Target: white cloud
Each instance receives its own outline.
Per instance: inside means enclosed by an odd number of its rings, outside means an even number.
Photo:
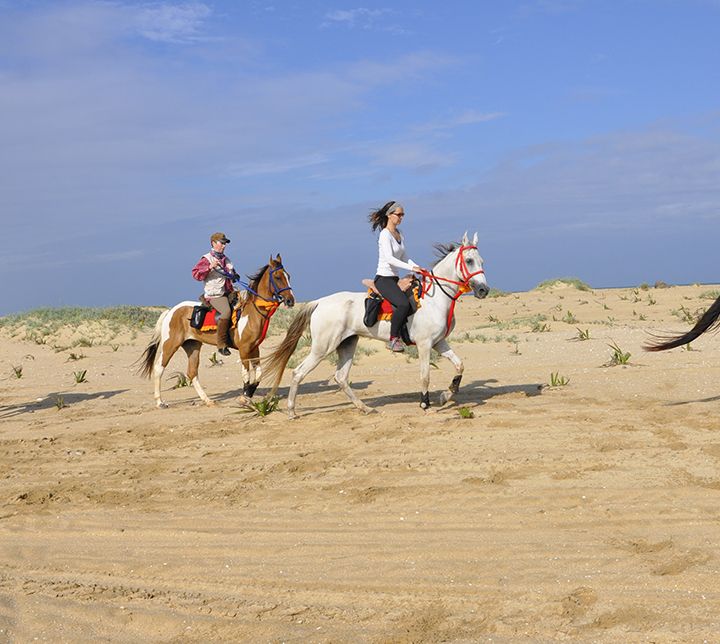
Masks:
[[[370,151],[373,162],[376,166],[403,168],[421,172],[440,167],[452,165],[455,160],[454,155],[446,154],[433,150],[423,143],[415,142],[397,142],[389,144],[375,146]]]
[[[487,122],[499,119],[506,115],[502,112],[482,112],[472,109],[468,109],[454,116],[451,116],[445,119],[428,122],[413,127],[413,131],[418,133],[453,129],[457,127]]]
[[[204,21],[211,15],[212,11],[208,5],[201,3],[185,3],[177,5],[162,3],[141,8],[135,18],[138,31],[144,37],[154,41],[167,43],[184,44],[196,42],[208,39],[203,33]]]
[[[374,27],[379,19],[394,13],[391,9],[385,8],[378,9],[358,8],[344,10],[336,10],[326,13],[324,26],[328,26],[332,24],[341,24],[351,28],[369,29]]]
[[[228,171],[229,175],[240,177],[246,177],[267,174],[278,174],[307,167],[320,165],[328,162],[329,158],[323,154],[313,154],[300,157],[264,162],[233,164],[229,166]]]

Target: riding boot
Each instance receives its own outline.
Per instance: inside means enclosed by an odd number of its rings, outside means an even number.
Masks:
[[[221,318],[217,320],[217,349],[219,354],[226,356],[230,355],[230,351],[228,348],[228,332],[232,321],[228,318],[225,319]]]

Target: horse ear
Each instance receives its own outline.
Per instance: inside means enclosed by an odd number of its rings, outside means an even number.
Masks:
[[[280,254],[278,253],[276,257],[276,261],[281,264],[282,263],[282,259]]]
[[[461,242],[463,246],[468,245],[469,239],[468,241],[467,231],[465,231],[465,232],[463,235],[462,240]]]
[[[271,254],[269,260],[268,264],[272,264],[273,262],[273,258]]]
[[[472,244],[473,246],[477,246],[478,239],[478,235],[476,231],[473,236],[473,240]]]

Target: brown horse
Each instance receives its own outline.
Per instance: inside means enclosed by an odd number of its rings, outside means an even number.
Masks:
[[[271,256],[269,263],[260,269],[251,277],[246,291],[239,294],[237,308],[237,322],[230,330],[231,345],[239,351],[242,366],[244,402],[248,403],[257,388],[261,375],[259,355],[259,347],[265,336],[272,315],[282,303],[291,308],[295,302],[288,275],[284,269],[279,253],[274,260]],[[164,371],[172,357],[181,346],[188,356],[187,375],[201,399],[208,405],[214,404],[205,393],[198,378],[198,369],[202,344],[216,344],[216,330],[201,331],[190,326],[190,318],[196,302],[184,301],[162,313],[158,319],[152,339],[140,359],[139,374],[154,380],[154,397],[158,407],[168,407],[161,397],[161,379]]]
[[[704,313],[692,329],[685,333],[677,336],[665,337],[659,337],[642,348],[648,351],[661,351],[670,349],[685,345],[694,340],[706,331],[720,324],[718,320],[720,316],[720,296]]]

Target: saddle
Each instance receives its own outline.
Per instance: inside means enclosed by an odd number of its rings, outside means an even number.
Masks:
[[[383,298],[375,286],[374,281],[370,279],[364,279],[361,283],[369,289],[365,302],[365,313],[363,323],[369,328],[383,320],[391,320],[393,309],[392,304]],[[406,293],[411,307],[411,316],[420,308],[420,284],[412,275],[399,280],[398,285],[402,291]],[[414,344],[411,340],[407,328],[407,321],[401,327],[401,338],[407,345]]]
[[[193,307],[190,319],[190,326],[201,331],[214,331],[217,329],[216,316],[216,311],[203,294],[199,298],[200,304]],[[232,312],[231,317],[231,329],[237,326],[237,320],[242,311],[242,306],[244,302],[239,296],[238,291],[234,291],[228,295],[228,298]]]

